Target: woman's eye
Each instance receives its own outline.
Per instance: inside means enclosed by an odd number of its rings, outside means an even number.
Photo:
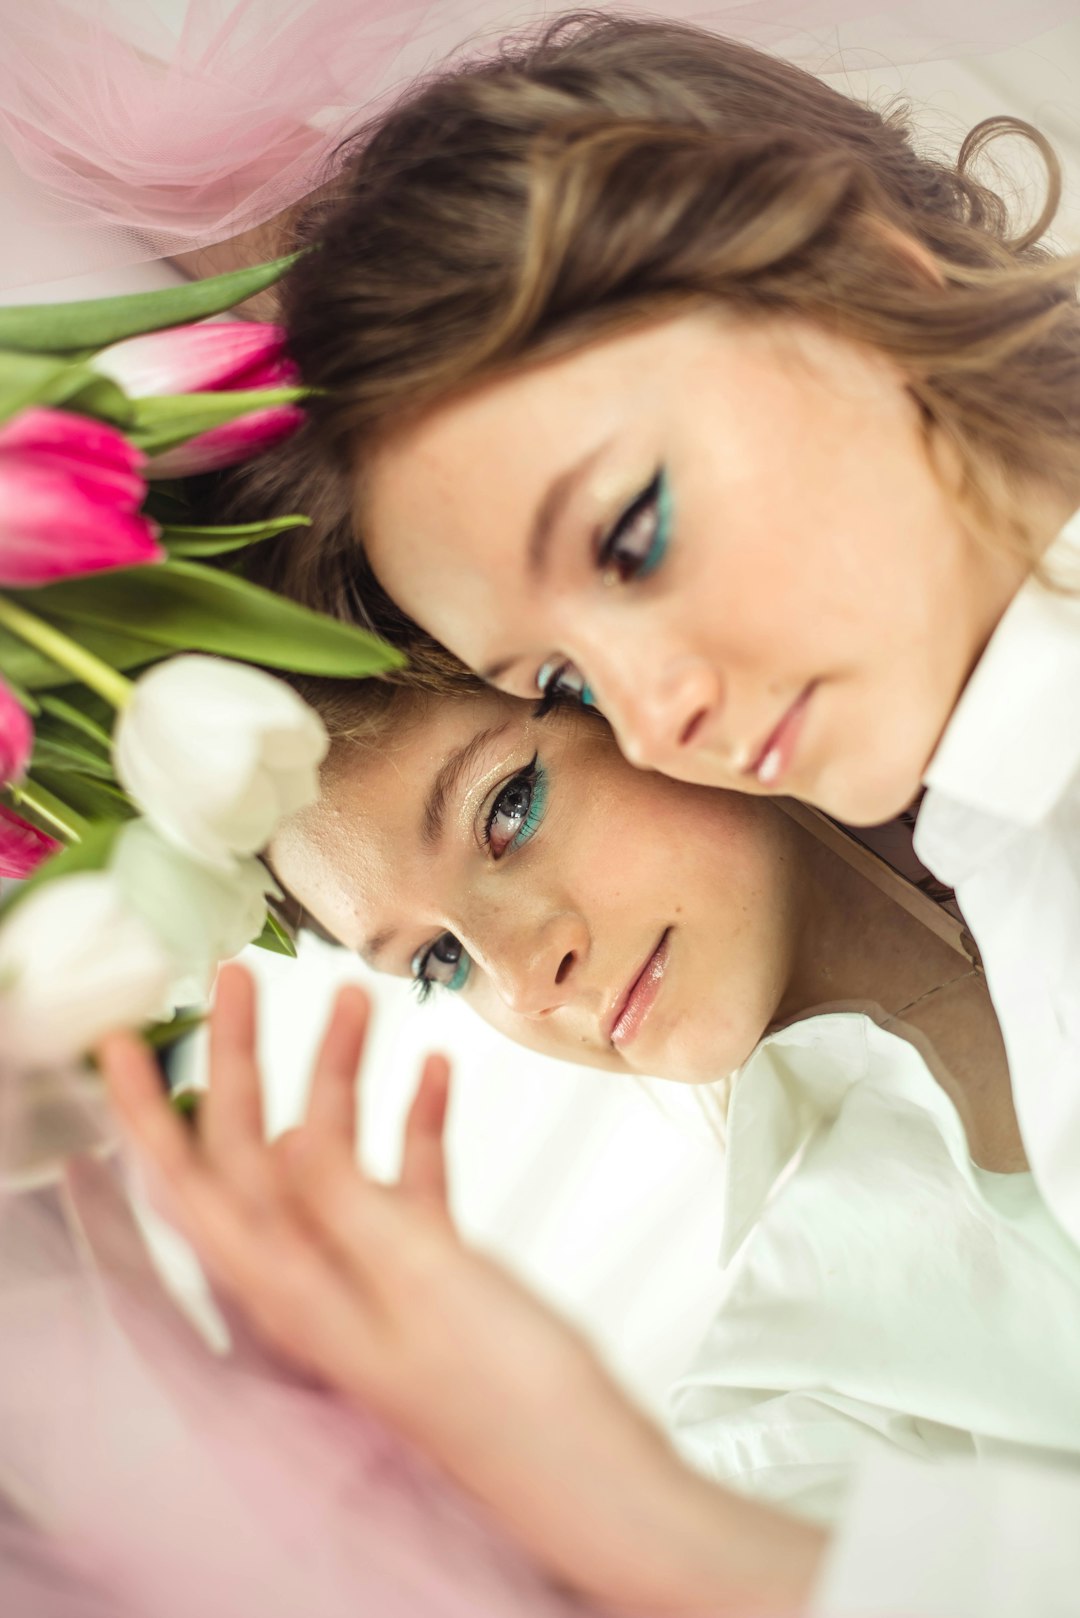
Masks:
[[[627,582],[648,577],[659,567],[669,545],[672,522],[672,504],[667,473],[661,469],[647,486],[628,506],[602,544],[597,559],[597,565],[607,582]]]
[[[519,848],[532,837],[539,826],[545,811],[547,795],[546,774],[535,755],[529,765],[502,788],[495,799],[485,826],[485,839],[494,859],[498,859],[509,850]]]
[[[584,677],[570,661],[550,658],[541,668],[537,676],[537,686],[541,694],[541,699],[534,709],[534,718],[542,718],[561,703],[569,702],[588,707],[597,706],[594,694]]]
[[[415,957],[412,964],[413,983],[421,1000],[426,999],[436,984],[457,992],[464,988],[471,969],[471,959],[455,936],[448,932],[442,934],[429,946]]]

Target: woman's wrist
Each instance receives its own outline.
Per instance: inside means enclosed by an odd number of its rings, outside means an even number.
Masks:
[[[546,1455],[534,1455],[534,1467],[518,1465],[489,1503],[517,1539],[559,1580],[599,1604],[625,1612],[679,1618],[719,1618],[723,1613],[790,1614],[801,1609],[812,1591],[828,1541],[824,1531],[768,1505],[745,1498],[693,1471],[675,1452],[663,1431],[628,1400],[587,1349],[573,1366],[566,1364],[558,1398],[549,1400],[554,1437]]]
[[[767,1503],[745,1497],[691,1470],[669,1449],[669,1474],[660,1486],[653,1518],[672,1554],[667,1591],[658,1583],[650,1608],[678,1618],[720,1618],[720,1614],[791,1614],[803,1610],[815,1588],[828,1543],[826,1532]],[[634,1605],[645,1610],[646,1600],[634,1598]]]

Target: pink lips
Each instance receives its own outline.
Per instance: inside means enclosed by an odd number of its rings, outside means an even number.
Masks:
[[[660,991],[668,958],[668,942],[670,929],[665,929],[656,947],[631,983],[621,1004],[617,1009],[608,1031],[608,1038],[611,1044],[620,1049],[629,1044],[637,1035]]]
[[[809,684],[785,713],[743,773],[756,779],[762,785],[774,790],[790,767],[799,738],[806,710],[817,685],[816,681]]]

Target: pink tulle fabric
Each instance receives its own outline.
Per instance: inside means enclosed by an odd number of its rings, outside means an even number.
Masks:
[[[95,1084],[76,1074],[55,1076],[20,1091],[10,1072],[0,1075],[5,1181],[0,1198],[0,1612],[15,1618],[258,1618],[358,1618],[557,1618],[585,1610],[552,1590],[423,1460],[374,1421],[289,1373],[227,1316],[232,1351],[213,1353],[156,1279],[126,1192],[123,1162],[110,1143],[110,1124]]]
[[[0,263],[0,285],[12,286],[171,255],[227,238],[266,221],[330,175],[337,143],[411,81],[456,54],[488,52],[507,34],[558,15],[565,8],[533,0],[0,0],[0,183],[7,225]],[[1029,39],[1072,16],[1075,0],[776,0],[626,0],[593,8],[674,17],[729,33],[821,70],[992,51]]]

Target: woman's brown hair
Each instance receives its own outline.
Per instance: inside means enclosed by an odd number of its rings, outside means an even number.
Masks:
[[[696,27],[583,13],[564,19],[484,60],[438,74],[353,139],[338,177],[295,221],[295,245],[311,246],[282,283],[283,315],[303,378],[314,389],[309,430],[268,476],[293,500],[292,467],[305,458],[314,528],[259,552],[266,581],[341,615],[371,621],[401,643],[415,633],[379,592],[356,545],[353,491],[372,447],[397,426],[479,383],[687,307],[718,302],[740,315],[806,317],[895,357],[922,409],[929,445],[951,444],[978,527],[1035,560],[1024,521],[1023,491],[1042,482],[1080,499],[1080,323],[1076,261],[1054,258],[1037,245],[1057,209],[1061,170],[1043,137],[1014,119],[990,120],[967,137],[955,167],[919,153],[905,112],[877,113],[786,62]],[[1002,198],[973,177],[972,164],[993,137],[1011,131],[1036,142],[1050,174],[1046,205],[1028,228],[1014,236]]]

